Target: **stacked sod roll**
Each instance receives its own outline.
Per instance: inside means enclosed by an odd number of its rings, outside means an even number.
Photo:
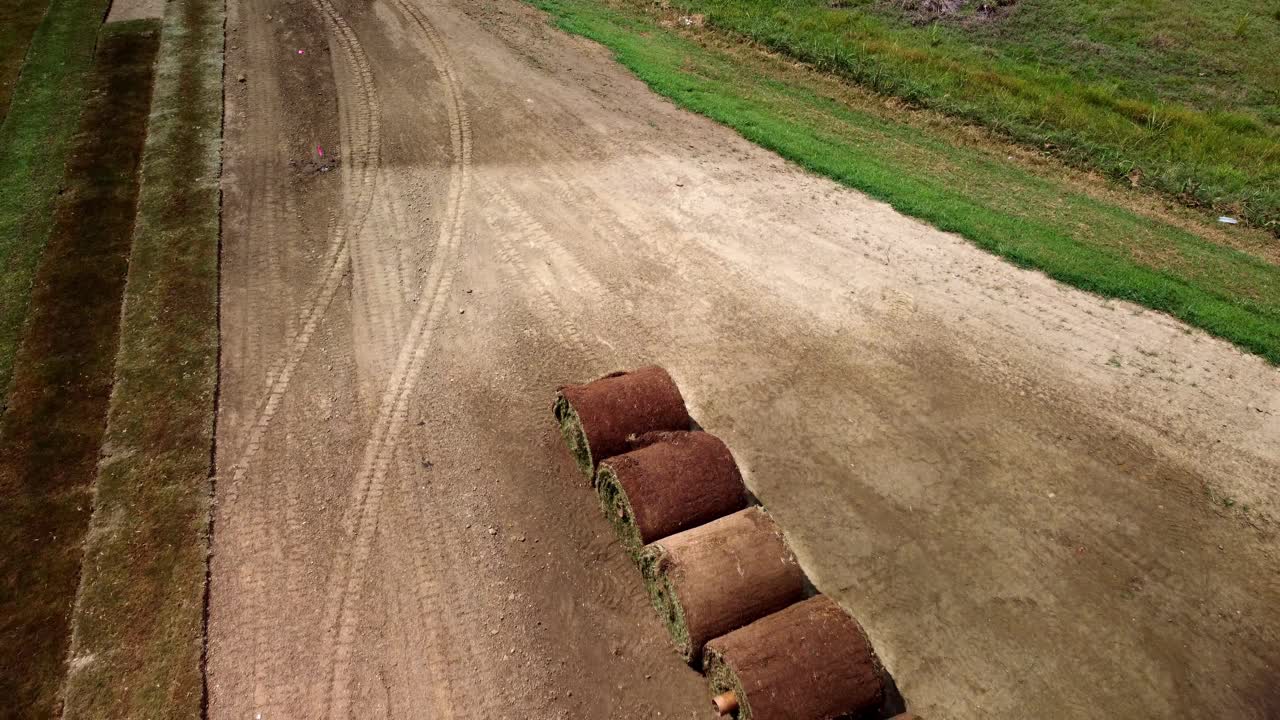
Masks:
[[[665,370],[654,365],[627,372],[616,372],[584,385],[569,385],[559,388],[554,407],[554,413],[566,442],[580,469],[589,480],[594,480],[596,464],[601,460],[628,450],[628,441],[632,436],[658,431],[690,430],[692,422],[677,386]]]
[[[729,448],[716,436],[696,429],[677,386],[665,370],[653,366],[613,374],[585,384],[560,387],[553,412],[572,456],[597,493],[606,518],[641,571],[645,584],[681,658],[706,672],[718,711],[744,720],[830,720],[882,710],[891,684],[861,626],[830,598],[816,594],[790,550],[780,527],[762,507],[754,506]]]
[[[734,712],[738,720],[827,720],[851,716],[880,706],[885,694],[885,674],[861,626],[831,599],[819,594],[710,641],[704,651],[704,669],[716,698],[715,705],[724,714]]]
[[[630,452],[600,461],[595,483],[606,518],[610,521],[624,547],[636,560],[646,544],[748,507],[748,496],[740,472],[726,445],[713,435],[703,432],[652,432],[633,438]]]
[[[806,578],[786,544],[780,529],[761,507],[746,509],[655,542],[645,548],[641,557],[642,572],[653,603],[668,629],[677,651],[687,662],[700,663],[706,642],[804,599],[807,586]]]

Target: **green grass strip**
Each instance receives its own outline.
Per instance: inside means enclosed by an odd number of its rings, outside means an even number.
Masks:
[[[71,668],[65,688],[64,718],[200,718],[203,700],[203,626],[209,520],[211,456],[218,349],[217,307],[224,9],[221,0],[172,0],[166,5],[147,142],[144,150],[139,210],[126,290],[104,456],[100,466],[80,590],[73,619]]]
[[[108,0],[53,0],[32,39],[18,82],[13,91],[8,113],[0,127],[0,407],[6,405],[16,348],[28,310],[32,281],[52,225],[52,210],[63,177],[64,167],[89,81],[97,33],[109,4]]]
[[[11,401],[0,422],[0,548],[0,681],[0,697],[34,717],[53,715],[65,672],[72,606],[79,580],[84,540],[111,390],[120,311],[138,195],[138,169],[150,106],[151,74],[159,37],[157,22],[109,25],[101,34],[90,83],[91,89],[67,165],[66,189],[57,200],[50,239],[37,272],[30,313],[16,360]]]
[[[565,30],[600,42],[650,87],[684,107],[732,127],[748,139],[810,169],[891,204],[900,211],[966,237],[980,247],[1077,287],[1165,312],[1280,364],[1280,268],[1173,226],[1088,196],[1064,183],[1044,178],[981,149],[959,146],[931,129],[911,126],[823,97],[820,87],[808,88],[767,58],[751,60],[699,45],[637,10],[603,5],[597,0],[532,0]]]

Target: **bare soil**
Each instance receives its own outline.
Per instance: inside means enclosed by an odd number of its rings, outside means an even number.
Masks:
[[[229,11],[217,500],[210,589],[208,677],[210,717],[710,717],[705,681],[676,658],[635,572],[562,444],[550,411],[554,386],[652,362],[669,367],[701,425],[724,438],[819,588],[856,612],[912,710],[929,717],[1270,717],[1280,712],[1280,571],[1274,518],[1280,517],[1280,375],[1274,367],[1156,313],[1071,290],[789,165],[725,129],[661,101],[595,46],[549,28],[538,13],[515,1],[230,0]]]

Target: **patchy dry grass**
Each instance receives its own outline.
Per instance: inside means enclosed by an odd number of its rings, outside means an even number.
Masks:
[[[150,106],[151,71],[158,40],[157,24],[137,22],[109,26],[103,30],[92,74],[86,80],[91,91],[67,165],[65,187],[56,204],[49,241],[35,278],[30,315],[17,358],[11,401],[0,423],[0,543],[6,550],[0,558],[0,693],[5,705],[37,718],[55,714],[64,671],[72,606],[79,578],[82,552],[111,387],[119,317],[137,201],[139,160]]]
[[[73,627],[70,671],[65,688],[65,718],[200,718],[204,693],[202,660],[211,460],[218,345],[217,306],[222,92],[223,6],[219,0],[171,0],[166,6],[147,143],[144,151],[139,208],[124,303],[115,379]]]

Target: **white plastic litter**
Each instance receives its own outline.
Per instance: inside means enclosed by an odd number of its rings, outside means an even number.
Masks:
[[[1221,216],[1217,219],[1220,223],[1233,224],[1238,224],[1238,220],[1234,218],[1226,216]]]

